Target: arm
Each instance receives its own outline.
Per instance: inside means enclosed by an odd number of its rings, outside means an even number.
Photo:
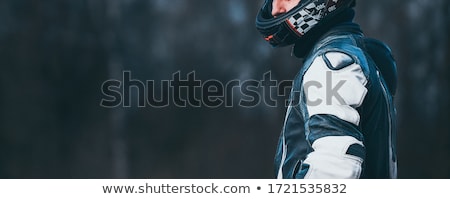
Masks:
[[[339,52],[330,52],[316,58],[304,76],[303,83],[305,98],[303,106],[307,114],[305,126],[306,130],[306,138],[314,150],[308,155],[296,177],[303,178],[359,178],[362,171],[362,166],[365,156],[365,150],[363,142],[363,136],[360,129],[360,115],[357,109],[361,106],[368,91],[366,87],[367,81],[360,66],[349,55]]]

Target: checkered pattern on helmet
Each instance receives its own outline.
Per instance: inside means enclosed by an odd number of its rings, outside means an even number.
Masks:
[[[299,35],[303,35],[311,29],[325,16],[331,12],[336,11],[338,4],[342,2],[338,0],[331,0],[327,1],[323,0],[317,0],[310,3],[301,10],[286,20],[292,29],[296,31]]]

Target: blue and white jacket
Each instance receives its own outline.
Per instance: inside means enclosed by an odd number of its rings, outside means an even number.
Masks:
[[[293,84],[290,97],[290,101],[276,154],[275,161],[276,174],[278,178],[387,178],[396,178],[397,174],[396,141],[396,113],[393,101],[393,97],[396,91],[397,78],[395,62],[388,47],[377,40],[365,38],[356,24],[335,27],[324,35],[316,44],[306,58],[303,66],[295,78]]]

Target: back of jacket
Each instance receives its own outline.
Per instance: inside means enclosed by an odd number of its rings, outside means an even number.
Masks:
[[[397,80],[396,67],[389,48],[379,41],[365,38],[362,33],[351,28],[336,28],[322,37],[305,60],[304,65],[294,80],[291,92],[290,100],[275,159],[275,167],[278,178],[397,178],[396,142],[396,115],[393,100],[395,93]]]

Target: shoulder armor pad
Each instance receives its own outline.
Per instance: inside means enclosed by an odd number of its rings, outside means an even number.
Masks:
[[[350,56],[344,53],[340,52],[328,52],[323,55],[323,58],[329,69],[330,68],[332,70],[339,70],[348,66],[354,63],[355,63],[354,59]]]

